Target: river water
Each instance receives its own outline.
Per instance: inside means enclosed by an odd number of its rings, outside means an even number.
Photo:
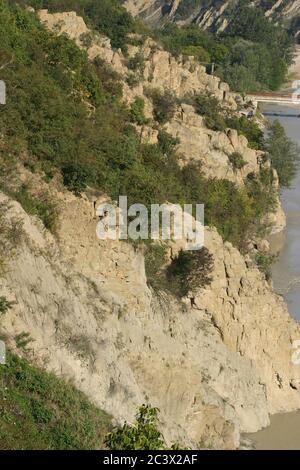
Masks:
[[[275,291],[283,295],[291,315],[300,322],[300,167],[298,173],[292,183],[291,188],[282,190],[281,195],[281,200],[287,219],[287,226],[285,232],[275,237],[272,241],[272,246],[275,251],[280,250],[278,260],[273,264],[272,275]],[[279,414],[272,416],[270,426],[256,433],[248,435],[258,450],[271,449],[289,450],[294,449],[300,450],[300,411],[291,413]],[[285,106],[269,104],[264,106],[263,111],[269,120],[278,119],[285,129],[286,135],[300,146],[300,117],[298,117],[300,110]],[[276,117],[268,114],[278,114]]]
[[[287,218],[287,227],[284,233],[274,238],[273,243],[274,250],[279,249],[280,253],[277,262],[273,264],[272,275],[275,291],[283,295],[287,303],[290,314],[300,322],[300,170],[296,176],[292,183],[291,188],[282,190],[281,193],[281,202]],[[299,109],[269,104],[263,108],[267,114],[278,113],[280,116],[266,116],[271,120],[278,119],[285,129],[287,136],[300,146],[300,118],[297,117],[300,112]]]

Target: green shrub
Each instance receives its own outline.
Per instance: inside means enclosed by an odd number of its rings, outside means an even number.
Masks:
[[[213,258],[206,248],[193,251],[185,251],[181,250],[171,263],[167,264],[168,260],[166,251],[167,247],[165,245],[151,244],[146,248],[145,261],[145,265],[147,280],[148,284],[156,290],[162,290],[167,291],[179,297],[183,297],[196,288],[208,286],[212,280],[210,276],[213,268]]]
[[[131,70],[137,72],[137,71],[142,73],[144,69],[145,65],[145,61],[144,57],[141,53],[137,53],[135,56],[130,58],[127,62],[127,67]]]
[[[228,158],[234,170],[241,170],[246,164],[245,160],[244,160],[242,155],[238,152],[234,152],[228,156]]]
[[[187,46],[182,49],[182,53],[185,55],[190,56],[194,56],[194,58],[200,62],[206,63],[210,63],[211,61],[210,55],[208,51],[207,51],[201,46]]]
[[[206,126],[210,129],[217,131],[224,131],[227,126],[224,118],[222,114],[222,110],[218,99],[210,95],[200,94],[194,97],[194,106],[195,110],[199,115],[204,116]]]
[[[62,167],[62,172],[64,185],[71,191],[78,195],[87,188],[88,181],[90,176],[88,170],[82,164],[70,163]]]
[[[175,146],[179,144],[179,142],[180,142],[178,138],[175,138],[168,133],[162,129],[160,129],[158,135],[158,144],[161,150],[164,154],[168,154],[174,151]]]
[[[163,124],[171,120],[174,115],[176,108],[177,101],[175,96],[171,91],[167,91],[164,93],[158,90],[152,90],[148,93],[152,99],[154,110],[154,116],[157,121],[161,124]]]
[[[235,116],[226,116],[226,127],[237,130],[239,135],[244,135],[247,139],[250,147],[257,150],[264,150],[264,136],[263,132],[253,118],[251,119],[244,116],[239,117]]]
[[[130,111],[130,114],[132,122],[138,124],[138,125],[142,125],[146,123],[146,120],[144,112],[145,103],[143,99],[139,97],[136,97],[134,102],[132,103]]]
[[[271,268],[273,263],[276,258],[276,256],[265,253],[259,251],[258,253],[257,251],[255,258],[257,265],[260,270],[265,276],[267,280],[271,280]]]
[[[171,264],[167,267],[167,278],[169,282],[170,290],[180,297],[183,297],[187,295],[189,291],[192,291],[196,288],[204,287],[210,284],[212,280],[210,275],[213,268],[213,257],[206,248],[194,251],[185,251],[181,250],[177,256],[173,259]]]
[[[108,435],[105,442],[107,446],[110,450],[161,450],[166,449],[164,438],[160,431],[158,429],[158,408],[153,408],[147,405],[140,406],[139,412],[136,418],[136,422],[132,425],[125,423],[122,427],[118,427],[112,430]]]
[[[1,296],[0,297],[0,316],[6,313],[15,303],[15,302],[8,301],[5,297]]]

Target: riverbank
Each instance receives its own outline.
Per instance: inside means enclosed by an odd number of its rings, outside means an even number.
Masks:
[[[258,432],[252,434],[248,434],[247,437],[253,443],[255,450],[300,450],[300,439],[299,435],[300,421],[300,411],[297,412],[278,414],[271,416],[270,421],[270,426]]]
[[[282,190],[280,197],[287,221],[286,229],[282,232],[272,236],[271,241],[272,252],[278,254],[278,258],[272,268],[273,289],[285,299],[290,313],[296,320],[300,321],[300,170],[297,174],[290,188]],[[246,436],[247,440],[251,441],[256,450],[300,450],[300,410],[289,413],[277,414],[270,417],[270,425],[258,432]],[[299,129],[300,125],[299,112],[299,107],[293,106],[284,106],[272,104],[265,104],[262,111],[269,114],[268,118],[272,121],[276,119],[280,121],[290,139],[300,146],[300,136]],[[299,77],[300,75],[300,54],[299,56]],[[300,364],[299,366],[299,381],[300,379]]]

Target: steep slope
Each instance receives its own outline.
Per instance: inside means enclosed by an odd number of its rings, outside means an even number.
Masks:
[[[218,448],[236,448],[239,444],[239,434],[243,431],[254,431],[268,424],[268,413],[291,410],[300,407],[297,368],[290,363],[292,342],[300,336],[300,327],[289,316],[283,301],[275,295],[261,273],[229,244],[225,244],[214,230],[206,230],[206,245],[214,256],[213,282],[210,287],[195,292],[193,302],[187,299],[182,303],[166,294],[151,292],[146,284],[142,252],[136,252],[127,244],[116,242],[99,242],[95,236],[96,221],[93,217],[91,202],[65,193],[57,194],[62,206],[59,244],[45,232],[40,223],[25,213],[18,204],[11,202],[6,217],[23,221],[22,241],[10,263],[5,279],[1,278],[1,295],[15,303],[0,324],[8,345],[14,350],[18,347],[15,338],[25,331],[32,340],[30,347],[34,360],[55,373],[69,378],[99,406],[121,421],[125,419],[131,421],[138,405],[147,402],[160,408],[164,434],[169,441],[178,440],[194,447],[209,445]],[[2,194],[1,201],[8,201]]]
[[[300,335],[299,325],[289,317],[285,304],[274,292],[249,255],[244,256],[230,243],[224,242],[215,228],[206,228],[205,245],[213,257],[212,282],[178,298],[167,292],[148,288],[145,271],[144,249],[114,240],[101,241],[97,239],[95,206],[101,201],[109,199],[102,186],[78,188],[77,172],[70,177],[74,192],[69,192],[63,184],[64,180],[47,132],[39,135],[38,152],[49,152],[46,167],[34,166],[28,155],[36,136],[29,134],[28,148],[19,152],[15,163],[11,146],[8,154],[5,138],[1,140],[1,191],[0,202],[1,241],[0,262],[4,256],[0,280],[1,296],[14,304],[1,320],[2,333],[11,349],[30,358],[45,368],[73,380],[77,387],[88,395],[93,402],[120,421],[133,419],[137,406],[145,402],[160,407],[164,434],[168,441],[180,441],[193,447],[238,448],[241,432],[254,431],[268,424],[268,414],[300,408],[298,368],[291,363],[292,344]],[[158,142],[160,128],[181,139],[177,145],[181,153],[180,164],[183,169],[189,158],[199,159],[208,175],[216,176],[215,204],[223,217],[223,199],[237,196],[237,185],[244,200],[249,201],[244,192],[249,174],[255,181],[264,169],[272,172],[272,185],[277,186],[276,176],[261,151],[249,148],[247,139],[228,128],[222,131],[209,129],[203,117],[195,113],[194,107],[183,102],[177,103],[171,117],[162,126],[156,119],[154,102],[147,90],[173,91],[179,97],[208,92],[226,109],[238,116],[239,108],[248,105],[248,99],[238,98],[220,79],[211,76],[192,58],[174,58],[150,39],[133,38],[136,42],[128,46],[128,57],[112,48],[108,39],[88,29],[83,19],[73,12],[51,14],[43,9],[38,15],[47,28],[59,35],[60,42],[43,30],[39,39],[51,39],[44,62],[55,77],[73,77],[74,73],[60,64],[72,64],[74,53],[85,67],[68,94],[68,100],[78,94],[77,110],[84,104],[86,111],[83,122],[92,127],[98,100],[92,101],[98,89],[79,50],[65,38],[64,32],[87,52],[90,59],[109,65],[114,73],[118,73],[124,102],[132,105],[138,96],[144,100],[147,123],[134,123],[142,141]],[[55,237],[45,227],[49,221],[48,207],[39,204],[48,193],[59,209]],[[86,140],[77,138],[81,151],[67,156],[76,161],[84,154],[83,164],[90,163],[90,153],[86,151]],[[23,32],[35,19],[19,12],[13,27]],[[234,170],[228,156],[234,151],[241,151],[245,160],[243,168]],[[117,159],[100,174],[103,179],[106,172],[114,173],[118,155],[114,154],[113,138],[107,151],[109,160]],[[101,150],[106,142],[95,140],[107,115],[102,115],[95,128],[95,135],[87,135]],[[121,160],[121,170],[111,182],[116,187],[129,162]],[[142,50],[145,63],[132,71],[132,62]],[[17,339],[24,334],[32,340],[27,352]],[[167,263],[180,249],[179,244],[170,244]],[[60,123],[50,106],[49,126]],[[136,157],[132,134],[127,157]],[[151,182],[146,173],[143,183],[147,190]],[[97,163],[105,158],[102,153],[96,153]],[[244,213],[237,206],[237,222]],[[127,80],[133,73],[139,77],[138,81]],[[108,71],[103,68],[97,71],[100,76]],[[158,181],[162,166],[154,174]],[[195,181],[189,173],[187,185]],[[54,43],[56,55],[49,56]],[[56,58],[61,50],[67,57]],[[86,76],[92,81],[84,88]],[[128,126],[121,129],[127,137]],[[151,162],[153,153],[145,154]],[[223,181],[225,174],[232,184]],[[41,52],[34,57],[38,63]],[[146,149],[158,148],[145,144]],[[134,189],[137,179],[131,179]],[[231,199],[227,203],[233,212]],[[200,170],[193,166],[193,174]]]
[[[77,449],[98,449],[103,447],[105,438],[111,427],[111,420],[109,416],[90,403],[84,394],[75,389],[73,385],[54,375],[32,366],[27,361],[7,352],[7,365],[0,368],[0,375],[1,383],[0,394],[1,398],[0,445],[0,450],[22,450]],[[18,342],[21,343],[21,335]],[[24,343],[26,338],[22,336]]]

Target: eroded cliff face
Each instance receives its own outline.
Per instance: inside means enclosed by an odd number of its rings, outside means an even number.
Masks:
[[[281,298],[274,294],[262,274],[229,243],[224,243],[215,230],[206,228],[205,244],[214,257],[213,280],[211,286],[201,289],[180,301],[167,294],[151,292],[146,283],[143,254],[124,242],[98,240],[92,202],[86,197],[78,198],[67,192],[52,190],[61,207],[61,223],[57,241],[53,238],[36,218],[28,216],[19,205],[2,194],[0,202],[10,202],[5,217],[22,221],[22,241],[11,259],[5,276],[0,279],[1,294],[15,304],[2,320],[2,330],[10,347],[19,353],[27,355],[44,367],[71,380],[99,406],[111,413],[119,421],[126,419],[131,421],[138,405],[147,402],[161,409],[162,428],[169,442],[179,440],[193,447],[238,448],[240,432],[253,431],[269,424],[268,413],[291,410],[300,407],[299,380],[299,367],[291,365],[292,342],[300,337],[300,326],[289,317],[286,307]],[[16,346],[16,337],[23,332],[29,333],[31,341],[26,351]],[[40,188],[45,183],[30,180]]]
[[[264,277],[248,258],[243,257],[230,243],[224,243],[214,229],[206,228],[205,245],[215,258],[211,286],[197,290],[181,300],[165,293],[149,290],[146,281],[143,252],[124,242],[97,240],[94,196],[75,197],[54,180],[48,185],[39,177],[21,167],[19,178],[41,191],[49,189],[60,207],[60,222],[57,239],[48,233],[37,219],[26,214],[18,203],[1,194],[0,201],[8,205],[5,215],[8,220],[17,219],[22,223],[22,239],[16,252],[12,253],[5,275],[0,278],[1,295],[16,303],[3,319],[1,325],[9,345],[19,353],[28,355],[43,366],[70,379],[99,406],[112,414],[119,421],[132,420],[138,406],[146,401],[161,409],[162,429],[168,441],[180,441],[192,447],[238,448],[241,432],[253,432],[268,424],[270,412],[289,411],[300,407],[299,368],[291,363],[293,341],[300,338],[300,327],[289,315],[282,299],[274,293]],[[86,47],[90,58],[100,57],[120,74],[125,98],[131,104],[137,95],[145,99],[149,120],[153,119],[152,105],[145,92],[148,87],[173,90],[178,96],[208,90],[220,99],[225,106],[236,108],[234,96],[217,78],[207,75],[204,68],[192,61],[176,60],[149,39],[139,48],[130,45],[128,54],[132,57],[142,50],[146,63],[137,85],[131,88],[126,81],[129,71],[121,52],[112,50],[108,39],[97,35],[87,47],[86,35],[90,33],[82,19],[72,12],[53,15],[44,10],[38,14],[45,25],[60,34],[67,33],[81,47]],[[190,105],[179,106],[172,120],[166,124],[166,130],[180,139],[179,149],[185,158],[200,158],[208,175],[229,179],[241,185],[249,172],[258,172],[261,165],[261,153],[250,149],[245,138],[228,129],[227,133],[218,133],[208,130]],[[229,164],[228,153],[240,151],[248,164],[241,171],[234,172]],[[29,333],[32,340],[26,351],[17,348],[16,336],[23,332]],[[142,138],[155,142],[158,132],[152,124],[140,129]],[[180,246],[173,245],[173,255]]]

